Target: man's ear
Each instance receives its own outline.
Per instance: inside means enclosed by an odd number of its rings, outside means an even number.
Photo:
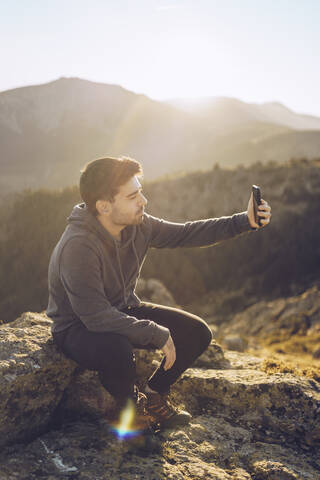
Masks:
[[[109,212],[110,210],[110,202],[109,202],[106,200],[97,200],[96,203],[96,208],[99,214],[102,215],[103,215]]]

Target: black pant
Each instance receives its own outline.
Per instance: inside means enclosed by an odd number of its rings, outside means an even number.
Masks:
[[[82,322],[61,332],[52,334],[55,342],[66,356],[72,359],[84,368],[98,371],[100,381],[107,391],[116,398],[121,399],[133,396],[136,373],[135,357],[132,348],[140,348],[150,350],[156,350],[156,346],[152,344],[145,345],[131,344],[127,337],[119,334],[104,332],[93,332],[88,330]],[[137,307],[125,307],[122,311],[139,319],[149,319],[169,329],[176,349],[176,361],[169,370],[164,370],[165,356],[160,365],[154,372],[148,381],[149,388],[165,394],[170,391],[170,387],[185,370],[206,350],[212,339],[212,333],[206,322],[197,316],[177,308],[159,305],[148,302],[141,302]]]

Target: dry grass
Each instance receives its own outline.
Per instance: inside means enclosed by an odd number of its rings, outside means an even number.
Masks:
[[[289,373],[300,376],[304,376],[312,379],[320,383],[320,359],[314,359],[310,353],[298,352],[294,354],[290,353],[280,353],[273,351],[269,347],[265,347],[258,350],[251,350],[250,353],[264,358],[264,360],[260,366],[261,370],[269,374],[280,373]]]
[[[293,335],[286,331],[282,332],[280,330],[277,336],[268,336],[263,339],[263,345],[272,351],[276,353],[281,353],[297,355],[302,355],[306,354],[312,355],[314,351],[320,347],[320,333],[316,333],[308,335],[303,334],[299,333]]]
[[[269,336],[259,339],[259,347],[250,352],[265,359],[261,365],[261,369],[270,374],[279,372],[284,373],[290,373],[301,376],[305,376],[320,382],[320,359],[312,357],[313,353],[320,348],[320,332],[316,330],[313,334],[300,331],[293,335],[284,329],[279,329],[277,335]]]
[[[295,375],[301,376],[305,376],[314,380],[320,383],[320,365],[316,366],[316,365],[301,366],[303,365],[296,366],[294,363],[287,359],[282,360],[274,357],[266,358],[261,365],[261,369],[267,373],[273,374],[274,373],[291,373]]]

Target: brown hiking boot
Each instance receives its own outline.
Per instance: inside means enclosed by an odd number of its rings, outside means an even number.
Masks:
[[[147,403],[145,407],[146,412],[153,417],[154,421],[160,425],[160,428],[174,428],[178,426],[182,426],[188,424],[192,418],[191,414],[185,411],[177,409],[178,408],[174,407],[168,398],[168,394],[164,394],[149,392],[145,392],[147,399]]]

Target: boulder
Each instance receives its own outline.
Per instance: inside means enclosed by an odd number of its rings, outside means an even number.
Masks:
[[[177,381],[176,388],[179,393],[177,399],[182,398],[185,402],[194,401],[194,392],[197,392],[198,400],[202,404],[211,405],[213,413],[219,412],[229,418],[237,418],[242,424],[255,425],[258,431],[262,431],[262,437],[268,430],[275,439],[280,436],[290,442],[296,442],[313,446],[320,445],[320,391],[319,384],[314,380],[285,373],[268,374],[255,368],[241,368],[234,369],[232,365],[228,368],[223,370],[207,369],[188,369]]]
[[[0,428],[2,444],[29,439],[43,432],[54,419],[79,418],[86,416],[107,416],[114,404],[111,396],[101,385],[96,372],[79,369],[76,363],[66,358],[57,348],[52,341],[50,331],[51,321],[45,315],[27,312],[15,321],[0,327],[1,353],[1,381],[0,408],[1,415]],[[273,432],[277,435],[287,435],[308,445],[317,445],[320,440],[320,395],[317,381],[287,373],[270,374],[264,371],[261,366],[262,359],[234,352],[224,354],[220,346],[213,340],[208,348],[178,380],[172,388],[172,398],[177,402],[197,412],[200,405],[212,403],[227,415],[241,417],[243,422],[247,421]],[[162,357],[162,351],[150,351],[135,349],[137,369],[137,384],[142,388],[148,378],[160,362]]]
[[[318,389],[317,385],[300,378],[283,374],[269,376],[260,371],[262,359],[236,352],[225,352],[226,368],[210,369],[193,368],[186,371],[174,387],[177,401],[179,394],[194,415],[189,425],[173,430],[167,430],[157,435],[157,448],[150,452],[145,438],[138,435],[129,440],[120,440],[110,429],[104,418],[93,420],[85,418],[66,423],[45,433],[28,444],[18,444],[2,449],[0,453],[0,480],[23,479],[27,480],[73,478],[88,480],[134,480],[141,479],[160,480],[167,479],[174,480],[195,479],[218,480],[314,480],[320,477],[320,455],[318,446],[297,441],[292,429],[281,428],[264,421],[264,415],[269,410],[275,420],[285,417],[288,422],[293,409],[297,410],[300,401],[301,413],[293,412],[292,425],[298,416],[306,418],[306,429],[312,426],[309,419]],[[276,398],[282,407],[287,403],[287,411],[271,411],[277,405]],[[194,400],[190,405],[189,398]]]
[[[58,422],[60,423],[85,416],[96,417],[96,418],[103,417],[108,418],[112,411],[115,405],[113,398],[102,386],[97,373],[93,371],[85,370],[79,370],[66,389],[61,402],[55,413],[54,423]],[[134,349],[134,354],[136,361],[136,383],[142,391],[146,382],[153,372],[159,365],[163,356],[162,352],[158,350],[153,351],[149,351],[141,349]],[[194,362],[194,366],[216,368],[227,365],[222,349],[213,339],[211,343],[205,352]],[[176,395],[173,390],[173,397]]]
[[[136,291],[139,298],[144,301],[175,307],[179,307],[178,306],[172,295],[164,285],[162,282],[157,279],[149,278],[151,279],[144,279],[140,277],[137,284]]]
[[[1,390],[0,397],[0,445],[30,439],[44,431],[54,423],[60,423],[68,419],[86,416],[96,416],[107,415],[111,412],[114,405],[112,396],[102,387],[96,372],[81,369],[76,363],[66,357],[53,342],[50,330],[52,322],[45,314],[27,312],[13,322],[0,326],[0,368],[1,372],[0,383]],[[142,388],[148,378],[160,362],[163,355],[161,351],[150,351],[135,349],[137,368],[137,384]],[[209,349],[194,363],[199,366],[218,366],[224,363],[222,348],[213,341]]]
[[[247,347],[248,343],[246,339],[244,339],[241,335],[237,334],[228,334],[223,338],[222,343],[222,344],[226,349],[235,351],[244,352]]]
[[[281,298],[271,301],[260,301],[242,311],[234,315],[231,321],[221,325],[217,333],[217,338],[219,342],[229,348],[230,340],[230,336],[240,336],[243,340],[248,342],[249,348],[257,348],[257,346],[264,346],[269,347],[276,352],[296,354],[299,353],[303,354],[308,353],[311,357],[313,353],[320,346],[320,294],[318,286],[316,285],[299,295],[287,298]]]
[[[320,359],[320,348],[316,348],[313,352],[313,358],[318,359]]]
[[[45,431],[50,421],[52,414],[62,398],[62,394],[68,385],[76,368],[76,364],[57,351],[53,343],[50,331],[51,320],[42,314],[27,312],[13,322],[0,326],[0,445],[13,442],[29,439]]]

